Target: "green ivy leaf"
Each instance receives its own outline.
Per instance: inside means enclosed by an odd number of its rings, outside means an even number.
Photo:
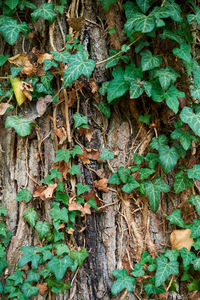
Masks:
[[[190,284],[189,283],[187,287],[189,292],[199,290],[200,288],[200,279],[194,279]]]
[[[196,211],[198,214],[199,216],[200,214],[200,195],[192,195],[188,198],[187,202],[195,206]]]
[[[79,113],[77,113],[73,115],[74,123],[75,121],[75,128],[81,128],[79,127],[88,128],[88,120],[86,116],[81,116],[81,114]]]
[[[22,69],[22,66],[17,66],[19,67],[13,67],[11,68],[11,72],[12,78],[15,78],[19,73]]]
[[[135,153],[133,153],[134,164],[139,165],[144,161],[144,157]]]
[[[124,78],[124,70],[120,67],[118,67],[114,70],[113,70],[112,74],[114,78],[114,79],[109,82],[107,90],[108,94],[107,101],[108,99],[108,103],[111,103],[112,101],[113,100],[120,97],[126,93],[126,92],[129,88],[129,84]]]
[[[149,168],[154,169],[155,169],[155,168],[159,161],[159,157],[158,154],[154,153],[148,153],[146,157],[145,158],[149,163]]]
[[[155,173],[155,170],[146,168],[141,168],[139,172],[140,176],[141,174],[140,180],[143,180],[147,178],[154,173]]]
[[[194,136],[192,135],[191,134],[191,133],[180,128],[177,128],[172,132],[171,137],[172,139],[176,139],[180,141],[181,144],[186,151],[190,148],[192,140],[196,140]]]
[[[21,136],[22,137],[24,137],[30,134],[31,132],[31,128],[32,122],[18,116],[10,116],[6,118],[5,127],[6,128],[14,128],[17,134]]]
[[[159,158],[161,166],[165,174],[169,173],[176,165],[179,158],[179,154],[178,154],[176,149],[175,147],[169,148],[169,146],[161,146],[163,147],[159,147]]]
[[[192,262],[194,269],[195,270],[200,271],[200,257],[199,257],[194,260]]]
[[[135,189],[140,186],[138,182],[132,177],[134,176],[129,175],[125,185],[123,185],[122,190],[123,191],[128,194],[132,192]]]
[[[38,219],[38,215],[36,211],[32,208],[27,208],[29,209],[26,209],[23,216],[24,216],[24,218],[28,223],[31,227],[34,227],[36,223],[36,222]]]
[[[51,52],[52,55],[53,53],[54,59],[55,60],[59,62],[61,62],[68,63],[69,59],[70,59],[71,55],[67,49],[62,52],[52,51]]]
[[[174,0],[167,0],[165,3],[164,8],[168,10],[170,18],[176,22],[181,22],[182,20],[181,14],[181,10],[180,6],[176,3],[175,2]]]
[[[54,11],[54,6],[53,2],[49,2],[51,3],[43,3],[41,7],[37,8],[32,14],[31,12],[31,16],[34,22],[35,22],[39,19],[37,18],[41,18],[45,20],[48,20],[51,25],[55,19],[57,15]]]
[[[200,220],[196,219],[194,219],[193,222],[191,236],[192,238],[196,238],[195,239],[200,237]]]
[[[144,71],[151,70],[155,68],[160,66],[162,60],[161,59],[159,56],[155,55],[152,54],[151,51],[147,50],[139,54],[142,56],[141,62],[142,70]]]
[[[172,40],[178,42],[176,43],[183,44],[184,42],[184,40],[180,35],[176,34],[176,32],[171,31],[167,29],[164,29],[162,34],[159,34],[159,37],[163,39],[167,39],[168,38]]]
[[[184,61],[188,63],[190,63],[192,59],[192,57],[190,53],[190,45],[189,45],[185,43],[184,43],[180,45],[180,48],[174,48],[173,50],[173,54],[175,55]]]
[[[1,275],[4,269],[8,267],[8,263],[5,257],[2,257],[0,260],[0,275]]]
[[[142,276],[142,278],[145,274],[145,271],[143,269],[143,265],[139,264],[135,264],[134,268],[132,272],[129,274],[135,277],[137,277]]]
[[[7,215],[7,212],[4,206],[0,206],[0,216],[5,215],[3,216]]]
[[[151,114],[143,114],[145,115],[140,115],[138,120],[140,121],[138,122],[146,123],[144,124],[149,125],[150,124]]]
[[[63,80],[64,78],[64,86],[66,87],[73,83],[76,80],[82,75],[84,75],[88,78],[90,77],[95,67],[95,61],[88,59],[88,55],[89,55],[87,51],[83,52],[78,51],[76,54],[72,55],[71,56],[68,61],[68,68],[65,70]]]
[[[106,117],[107,118],[109,119],[111,116],[111,110],[109,104],[106,102],[100,102],[98,105],[99,110],[103,113]]]
[[[49,59],[45,59],[47,60],[44,60],[44,69],[43,67],[44,71],[46,71],[52,68],[53,67],[58,67],[58,64],[55,62]]]
[[[180,117],[183,122],[189,125],[189,126],[194,132],[196,134],[199,136],[200,136],[200,113],[195,114],[192,109],[193,108],[188,107],[184,107],[180,114]]]
[[[70,151],[71,154],[73,158],[78,154],[80,155],[83,154],[81,147],[79,145],[75,145],[73,149],[71,150]]]
[[[155,19],[152,13],[147,16],[139,12],[135,12],[133,15],[128,18],[127,17],[127,21],[124,26],[125,30],[129,32],[134,29],[136,31],[142,32],[143,33],[147,33],[152,31],[155,27]]]
[[[0,55],[0,67],[4,65],[10,56],[11,55],[7,55],[3,56],[5,55]]]
[[[40,277],[40,274],[37,273],[32,270],[31,269],[28,273],[28,279],[27,277],[26,282],[34,282],[32,281],[38,282]]]
[[[11,10],[14,10],[18,4],[19,2],[19,0],[6,0],[5,3]]]
[[[62,243],[63,244],[59,244],[55,245],[57,256],[60,256],[64,254],[64,253],[68,253],[66,254],[70,253],[70,249],[69,248],[66,244]]]
[[[69,170],[68,172],[72,174],[73,175],[80,175],[81,177],[82,174],[80,170],[80,167],[77,165],[72,165],[72,166]]]
[[[110,7],[113,3],[117,2],[117,0],[99,0],[101,3],[104,9],[108,11]]]
[[[46,221],[42,222],[43,221],[38,221],[35,227],[35,228],[38,232],[39,239],[41,240],[46,237],[47,234],[50,230],[51,225]]]
[[[162,294],[166,293],[166,291],[163,285],[162,285],[158,287],[154,287],[156,286],[150,283],[147,284],[145,284],[144,287],[145,292],[147,296],[150,296],[152,294]]]
[[[177,172],[175,176],[174,187],[175,193],[177,194],[183,191],[188,188],[193,186],[193,180],[189,179],[187,175],[182,170],[178,172]]]
[[[23,189],[17,194],[16,201],[25,201],[27,203],[31,201],[32,197],[31,193],[26,189]]]
[[[124,289],[126,288],[129,291],[127,292],[132,292],[134,287],[134,285],[136,281],[133,277],[130,276],[129,277],[125,268],[121,269],[123,270],[114,270],[112,273],[117,279],[112,286],[111,291],[112,294],[115,295],[119,293]]]
[[[82,266],[84,261],[89,255],[85,248],[81,249],[80,251],[74,250],[71,251],[70,254],[71,259],[75,261],[78,265],[80,267]]]
[[[120,185],[121,183],[121,181],[117,173],[113,173],[111,177],[109,178],[108,182],[109,184],[113,184]]]
[[[13,280],[15,285],[19,285],[19,284],[23,283],[23,276],[24,272],[17,269],[15,273],[12,274],[6,279]]]
[[[25,246],[20,248],[21,251],[24,252],[24,253],[20,260],[18,264],[19,269],[20,268],[27,264],[27,263],[31,262],[32,264],[33,269],[37,269],[38,267],[39,262],[41,258],[40,255],[36,254],[35,251],[36,249],[32,246]]]
[[[104,148],[100,157],[99,160],[107,160],[115,158],[114,157],[114,153],[109,151],[107,148]]]
[[[24,294],[24,296],[28,298],[29,299],[31,298],[29,297],[36,296],[37,296],[39,290],[40,289],[36,287],[31,285],[30,283],[26,282],[22,285],[22,290]]]
[[[69,150],[67,149],[63,150],[65,149],[61,149],[56,151],[57,155],[55,161],[55,162],[62,161],[62,160],[66,162],[67,163],[69,162],[71,155]]]
[[[121,167],[117,170],[118,176],[119,174],[120,179],[123,183],[127,183],[130,173],[130,169],[124,168],[125,167]]]
[[[155,78],[158,77],[159,79],[160,84],[163,89],[163,90],[167,90],[171,84],[172,83],[174,83],[179,76],[180,78],[180,74],[178,73],[172,68],[168,66],[164,69],[157,69],[154,76]]]
[[[81,196],[80,195],[85,193],[86,192],[90,192],[90,189],[88,185],[78,184],[75,186],[77,189],[77,196]]]
[[[149,199],[150,206],[152,211],[155,212],[157,211],[160,203],[160,196],[161,192],[168,192],[170,191],[170,187],[166,184],[164,183],[163,178],[159,177],[157,177],[153,182],[149,181],[145,181],[144,184],[145,191]]]
[[[180,254],[183,260],[183,265],[184,269],[188,269],[186,268],[191,264],[194,259],[195,261],[196,255],[191,251],[187,251],[189,250],[185,248],[181,248],[183,249],[180,249]]]
[[[164,256],[163,255],[156,258],[157,268],[155,276],[155,286],[158,287],[164,282],[165,282],[168,277],[173,274],[173,275],[177,275],[179,272],[179,263],[176,261],[168,261],[168,259]]]
[[[52,258],[52,244],[51,244],[38,248],[36,248],[37,253],[41,253],[42,255],[42,261],[43,263]]]
[[[188,169],[187,171],[188,175],[188,177],[192,179],[194,178],[198,180],[200,180],[200,165],[194,165],[192,169]]]
[[[24,33],[26,36],[30,29],[26,23],[24,22],[20,24],[18,24],[16,20],[11,18],[7,18],[6,21],[1,23],[0,26],[0,31],[7,42],[11,45],[12,45],[15,43],[19,36],[20,32]]]
[[[150,4],[150,0],[136,0],[136,2],[139,7],[143,13],[146,13],[149,9],[151,5]]]
[[[62,258],[58,258],[54,256],[48,263],[46,267],[49,271],[53,272],[54,276],[55,274],[56,279],[60,281],[63,278],[68,267],[73,268],[73,262],[69,256],[67,254],[66,256]]]

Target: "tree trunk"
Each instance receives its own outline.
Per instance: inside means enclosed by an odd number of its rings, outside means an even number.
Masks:
[[[134,293],[112,296],[110,291],[113,281],[112,271],[117,268],[126,267],[129,271],[138,262],[143,251],[147,250],[154,256],[159,251],[168,247],[168,239],[164,216],[171,213],[171,204],[166,204],[164,197],[160,208],[156,215],[148,210],[148,199],[124,197],[116,190],[110,188],[107,193],[99,193],[99,197],[103,200],[103,208],[87,217],[84,222],[80,220],[80,227],[87,226],[83,233],[74,233],[74,242],[80,247],[84,246],[90,254],[72,280],[72,287],[70,291],[57,295],[55,299],[85,300],[108,299],[141,299],[139,293],[135,298]],[[36,119],[37,125],[32,135],[21,139],[13,130],[4,128],[5,117],[1,119],[0,140],[0,173],[1,199],[2,205],[6,207],[8,213],[6,221],[8,228],[13,234],[7,253],[7,258],[9,266],[6,270],[6,276],[14,271],[21,255],[20,248],[25,245],[39,246],[38,240],[35,236],[35,232],[28,226],[23,217],[23,213],[27,207],[34,207],[41,219],[51,221],[50,215],[51,201],[44,201],[34,200],[27,204],[16,201],[16,194],[23,188],[27,188],[32,194],[43,177],[47,175],[54,161],[55,152],[58,148],[58,142],[54,132],[54,125],[51,117],[54,113],[57,121],[57,127],[65,122],[62,105],[55,105],[52,110],[50,106],[45,115]],[[138,108],[134,101],[124,97],[121,102],[112,107],[112,114],[110,119],[106,119],[97,108],[97,104],[100,100],[99,96],[94,96],[89,89],[89,79],[86,83],[84,78],[85,89],[83,93],[79,93],[80,112],[88,116],[90,128],[94,129],[90,143],[84,138],[79,138],[80,142],[85,148],[102,150],[104,146],[117,153],[114,159],[108,164],[93,160],[87,167],[82,164],[81,168],[83,176],[76,181],[89,185],[94,190],[94,180],[98,179],[97,174],[89,169],[97,170],[103,168],[107,178],[121,166],[126,166],[133,151],[141,155],[146,154],[148,146],[154,134],[153,130],[148,132],[142,127],[138,128]],[[85,17],[86,23],[78,36],[91,58],[98,62],[107,58],[110,46],[119,50],[125,38],[121,32],[123,26],[122,18],[118,4],[114,4],[107,14],[103,9],[99,1],[86,0],[78,1],[72,0],[68,12],[70,18]],[[49,37],[47,24],[44,20],[36,22],[36,28],[40,43],[36,46],[33,40],[25,41],[19,39],[13,49],[13,55],[25,51],[29,53],[33,46],[42,49],[49,53],[52,49],[59,51],[64,47],[62,31],[64,35],[73,32],[72,28],[67,25],[65,15],[59,21],[55,21],[55,27],[51,28],[51,40]],[[93,77],[99,87],[109,76],[104,63],[97,65]],[[25,103],[19,110],[21,115],[30,114],[30,105]],[[172,295],[167,299],[188,299],[180,288],[180,294]],[[107,26],[116,28],[116,33],[108,38],[107,31]],[[76,108],[69,108],[69,114],[70,126],[72,123],[72,116]],[[37,297],[37,299],[51,299],[49,295]],[[4,55],[8,51],[3,43]],[[138,130],[140,139],[138,141]]]

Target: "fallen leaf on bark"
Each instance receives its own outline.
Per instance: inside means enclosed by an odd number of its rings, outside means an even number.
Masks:
[[[104,169],[98,169],[98,171],[97,169],[95,173],[98,174],[96,175],[102,179],[105,178],[105,174]]]
[[[90,215],[91,214],[91,210],[89,204],[85,203],[84,206],[85,207],[82,207],[81,213],[82,211],[82,216],[86,216],[84,215],[89,214]]]
[[[55,128],[54,131],[55,133],[59,138],[60,139],[59,144],[63,144],[64,142],[67,138],[67,133],[64,127],[59,127],[61,128]]]
[[[39,53],[37,56],[37,61],[40,65],[41,64],[45,61],[43,60],[53,60],[53,55],[48,53]]]
[[[71,228],[66,232],[69,234],[73,234],[74,231],[76,231],[72,228]]]
[[[43,200],[48,200],[52,198],[53,196],[54,191],[56,190],[57,184],[50,184],[47,188],[41,185],[42,186],[38,186],[36,191],[34,192],[33,197],[38,197],[42,199]]]
[[[101,207],[102,205],[101,199],[100,199],[94,190],[91,190],[89,194],[82,197],[88,202],[90,199],[90,198],[94,199],[97,206]]]
[[[75,211],[75,210],[83,212],[82,211],[83,208],[81,204],[77,204],[74,200],[74,202],[69,203],[68,209],[70,210],[68,211]]]
[[[34,198],[39,197],[41,197],[41,193],[45,190],[45,186],[41,185],[37,186],[37,188],[34,193],[33,196]]]
[[[47,95],[44,97],[40,97],[37,102],[36,105],[36,109],[38,113],[39,116],[41,117],[45,112],[47,108],[47,104],[52,102],[53,100],[51,95]]]
[[[25,74],[29,76],[32,76],[36,74],[37,69],[36,65],[32,64],[29,60],[27,54],[23,53],[21,53],[9,58],[8,61],[13,64],[17,66],[22,66],[21,74]]]
[[[91,149],[87,148],[83,153],[83,155],[87,157],[88,159],[95,160],[99,160],[100,155],[98,150],[93,148]]]
[[[13,105],[11,105],[7,103],[1,103],[0,106],[0,116],[5,114],[8,108],[12,106]]]
[[[47,284],[48,283],[43,283],[41,284],[37,284],[36,286],[39,290],[39,294],[43,296],[48,289]]]
[[[193,243],[194,242],[192,238],[190,237],[191,233],[191,229],[185,229],[181,230],[175,230],[171,233],[170,238],[170,240],[172,248],[173,249],[181,250],[179,249],[183,248],[187,248],[189,252],[190,251]]]
[[[32,80],[28,81],[30,82],[21,81],[21,85],[20,88],[25,96],[31,101],[32,100],[32,96],[31,93],[33,90],[32,84]]]
[[[94,132],[94,129],[92,129],[80,128],[80,132],[79,130],[80,136],[85,136],[89,142],[91,141],[93,132]]]
[[[84,152],[82,155],[78,154],[76,155],[82,160],[83,164],[90,164],[90,160],[84,155]]]
[[[92,79],[89,84],[91,89],[92,94],[96,94],[98,91],[98,87],[95,80],[93,79]]]
[[[85,19],[82,17],[78,17],[80,18],[68,18],[67,21],[70,27],[71,27],[75,30],[74,31],[78,32],[81,31],[85,24]]]
[[[94,183],[95,187],[99,190],[103,192],[108,192],[108,186],[107,188],[108,179],[104,178],[105,179],[101,179],[97,181],[98,180],[94,181]]]

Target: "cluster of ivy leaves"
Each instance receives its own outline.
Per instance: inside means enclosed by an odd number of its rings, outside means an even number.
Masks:
[[[107,99],[99,104],[99,108],[106,117],[110,118],[112,105],[120,101],[122,96],[129,94],[130,99],[138,99],[142,96],[168,107],[177,118],[170,136],[161,134],[151,140],[149,153],[144,157],[133,153],[133,164],[127,168],[121,167],[110,178],[108,183],[116,185],[125,193],[136,191],[141,195],[147,195],[151,210],[156,213],[160,204],[161,192],[167,193],[171,190],[178,194],[194,186],[194,180],[200,180],[200,164],[195,164],[190,169],[180,164],[192,149],[193,143],[198,144],[200,135],[200,111],[198,103],[200,99],[200,67],[192,55],[191,46],[193,39],[191,32],[191,24],[200,25],[200,10],[191,1],[187,0],[188,6],[183,12],[180,3],[174,0],[155,1],[147,0],[134,1],[126,1],[123,5],[126,20],[123,31],[131,43],[124,44],[120,50],[110,49],[109,58],[105,67],[112,70],[112,80],[103,83],[99,91]],[[73,272],[80,266],[88,255],[86,249],[71,251],[65,242],[65,237],[70,228],[75,228],[76,216],[80,215],[79,211],[68,211],[68,196],[60,179],[62,174],[56,169],[52,169],[49,175],[41,181],[46,186],[58,182],[55,200],[52,204],[51,216],[53,225],[45,221],[41,221],[36,211],[32,208],[28,208],[24,213],[24,217],[27,222],[37,233],[39,239],[46,244],[38,249],[31,246],[22,247],[23,254],[19,262],[17,271],[8,277],[4,288],[0,284],[0,290],[12,298],[28,299],[38,294],[38,289],[34,284],[42,279],[54,293],[70,288],[70,284],[62,282],[68,268]],[[138,277],[144,277],[144,290],[147,296],[154,294],[161,294],[165,292],[164,283],[168,283],[170,276],[180,274],[180,264],[184,270],[181,280],[189,281],[188,287],[189,291],[200,289],[200,282],[195,276],[195,272],[200,270],[200,259],[196,254],[200,247],[200,219],[194,219],[192,224],[185,224],[181,216],[181,211],[177,209],[167,217],[171,224],[183,228],[191,228],[191,236],[194,240],[193,251],[189,251],[185,248],[179,250],[167,250],[154,259],[145,251],[140,261],[129,275],[126,270],[114,270],[113,274],[117,279],[111,290],[113,294],[119,293],[125,288],[132,293]],[[60,69],[59,63],[63,64],[63,87],[67,87],[75,82],[81,76],[90,77],[96,65],[95,61],[89,58],[89,53],[83,50],[83,46],[75,38],[73,44],[67,43],[69,37],[67,37],[64,52],[52,51],[53,60],[44,60],[44,70],[46,74],[40,77],[26,77],[27,82],[31,79],[34,90],[32,94],[35,98],[51,94],[57,102],[52,86],[54,78],[51,68]],[[23,0],[7,0],[0,4],[3,13],[0,17],[0,33],[8,44],[13,45],[22,33],[26,39],[30,30],[26,22],[19,23],[15,16],[16,10],[31,9],[31,21],[36,22],[40,17],[52,24],[58,13],[62,14],[67,5],[67,1],[61,0],[56,6],[52,2],[43,4],[39,8],[29,1]],[[177,72],[172,65],[170,66],[159,52],[154,52],[153,41],[158,40],[171,40],[175,45],[170,54],[173,58],[181,63],[184,71]],[[2,242],[0,246],[1,263],[0,268],[1,273],[7,266],[4,249],[9,244],[10,234],[6,229],[5,222],[5,209],[1,206],[0,215],[0,237]],[[30,134],[33,122],[17,116],[9,116],[6,120],[6,128],[14,128],[17,133],[23,137]],[[178,86],[178,82],[186,71],[190,87],[190,101],[189,106],[180,107],[179,99],[187,96]],[[58,150],[55,162],[63,161],[67,163],[78,154],[82,154],[81,148],[77,145],[72,149]],[[153,178],[159,166],[166,176],[170,171],[175,171],[174,182],[171,187],[164,182],[164,177]],[[77,113],[73,115],[74,128],[88,128],[87,117]],[[85,202],[82,194],[89,191],[89,187],[77,183],[76,188],[76,199],[78,205]],[[28,203],[33,198],[27,189],[18,192],[17,201],[24,201]],[[200,213],[200,196],[191,196],[187,201],[195,207],[198,216]],[[139,116],[139,121],[149,126],[151,120],[151,114],[144,114]],[[113,159],[115,154],[104,148],[101,160]],[[117,0],[99,0],[106,11]],[[73,165],[69,171],[73,175],[81,175],[79,165]],[[132,47],[139,58],[140,63],[133,63],[130,55]],[[11,68],[11,74],[14,79],[20,73],[21,67]],[[0,67],[6,62],[10,55],[0,55]],[[28,262],[32,269],[26,274],[22,269]],[[66,224],[66,232],[60,231],[58,226],[62,223]],[[9,95],[0,90],[1,101]],[[90,207],[97,208],[94,200],[90,199],[89,203]],[[190,6],[194,9],[191,15]],[[111,27],[110,34],[114,32]],[[176,23],[177,29],[173,29]]]

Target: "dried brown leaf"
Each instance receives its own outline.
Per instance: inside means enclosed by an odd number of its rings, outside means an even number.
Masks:
[[[68,211],[75,211],[73,210],[81,211],[81,213],[83,208],[81,204],[77,204],[74,200],[73,202],[69,203],[68,209],[70,210]]]
[[[37,62],[40,64],[42,64],[44,61],[45,60],[49,59],[47,60],[53,60],[53,55],[48,53],[39,53],[37,56]]]
[[[33,90],[32,84],[32,80],[28,81],[30,82],[21,81],[21,85],[20,88],[25,96],[31,101],[32,100],[32,96],[31,93]]]
[[[81,31],[85,24],[85,19],[82,17],[78,17],[80,18],[68,18],[67,21],[70,27],[71,27],[76,31],[78,32]]]
[[[37,284],[36,287],[39,288],[39,294],[43,296],[48,289],[47,284],[48,283],[43,283],[41,284]]]
[[[7,110],[11,105],[7,103],[1,103],[0,106],[0,116],[5,114]]]
[[[190,251],[193,243],[194,242],[192,238],[190,237],[191,233],[191,229],[185,229],[181,230],[175,230],[171,233],[170,238],[170,240],[172,248],[173,249],[181,250],[179,249],[183,248],[187,248],[189,252]]]
[[[99,152],[98,150],[93,148],[91,149],[87,148],[83,153],[83,155],[89,159],[94,160],[99,160],[100,156]]]
[[[37,69],[35,65],[31,63],[27,56],[27,54],[23,53],[21,53],[9,58],[8,61],[13,64],[17,66],[22,66],[21,74],[25,74],[29,76],[32,76],[36,74],[36,71]]]
[[[94,181],[94,184],[97,189],[103,192],[108,192],[108,186],[107,188],[108,179],[104,178],[99,180]]]
[[[89,194],[82,197],[88,202],[90,199],[90,198],[94,199],[96,204],[98,204],[96,205],[100,207],[102,206],[102,202],[101,202],[102,200],[98,197],[97,193],[93,190],[91,190]]]
[[[45,112],[47,108],[47,103],[49,103],[53,101],[52,97],[51,95],[47,95],[44,97],[40,97],[37,102],[36,106],[36,110],[37,110],[39,116],[41,117]]]
[[[94,129],[79,128],[81,129],[79,130],[80,136],[84,136],[83,135],[86,137],[89,142],[91,141],[93,132],[94,132]]]
[[[92,94],[96,94],[98,91],[98,87],[95,80],[93,79],[92,79],[89,84],[91,89]]]
[[[55,134],[59,137],[60,141],[59,144],[63,144],[64,142],[67,138],[67,133],[64,127],[59,127],[61,128],[55,128],[54,130]]]
[[[90,164],[90,160],[84,155],[84,152],[83,155],[77,154],[78,157],[82,160],[83,164]]]
[[[82,212],[82,216],[86,216],[84,215],[88,214],[90,215],[91,214],[91,210],[89,204],[85,203],[84,206],[81,211]]]

